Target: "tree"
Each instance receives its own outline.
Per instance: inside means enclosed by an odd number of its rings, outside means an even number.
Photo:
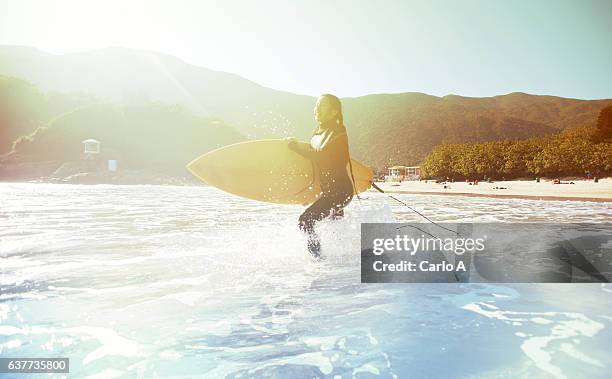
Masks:
[[[439,145],[426,157],[421,166],[424,177],[445,176],[470,179],[481,177],[485,174],[493,178],[501,176],[509,178],[516,178],[526,176],[559,176],[582,175],[587,171],[603,175],[612,174],[612,164],[609,158],[612,154],[612,143],[593,143],[588,139],[592,136],[593,128],[586,126],[569,128],[561,133],[526,140],[512,141],[503,141]],[[604,112],[603,119],[609,116]]]
[[[596,131],[593,133],[592,142],[599,143],[604,142],[608,142],[612,141],[612,105],[604,108],[600,111],[598,118],[596,127]]]

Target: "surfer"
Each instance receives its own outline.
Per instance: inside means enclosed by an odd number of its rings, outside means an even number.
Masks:
[[[314,109],[314,116],[318,126],[311,137],[310,144],[306,146],[298,144],[294,138],[289,138],[288,148],[313,161],[318,169],[321,188],[321,196],[307,208],[299,218],[299,227],[307,236],[307,247],[310,253],[316,258],[320,258],[320,241],[314,229],[316,223],[327,217],[338,218],[343,217],[343,208],[349,204],[353,197],[354,190],[353,183],[349,174],[350,159],[347,133],[343,121],[341,102],[336,96],[329,94],[319,96]]]

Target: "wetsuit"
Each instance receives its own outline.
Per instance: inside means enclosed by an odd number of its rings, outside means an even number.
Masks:
[[[321,128],[314,133],[308,146],[301,146],[296,143],[288,145],[291,149],[303,156],[312,160],[317,168],[320,180],[321,192],[319,199],[309,206],[299,218],[299,227],[308,236],[308,251],[317,258],[320,254],[320,243],[314,228],[315,223],[329,216],[338,217],[343,217],[343,209],[353,198],[353,184],[348,169],[350,160],[347,134],[344,125],[333,124],[331,127]]]

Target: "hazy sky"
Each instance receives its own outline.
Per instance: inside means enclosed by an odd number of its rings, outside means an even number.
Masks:
[[[114,45],[148,49],[172,54],[193,64],[238,74],[268,87],[312,95],[330,91],[344,97],[374,93],[415,91],[438,95],[457,94],[469,96],[490,96],[517,91],[588,99],[612,97],[612,0],[495,1],[387,1],[383,0],[357,1],[289,1],[151,1],[58,1],[0,0],[0,44],[33,46],[52,53],[76,52]]]

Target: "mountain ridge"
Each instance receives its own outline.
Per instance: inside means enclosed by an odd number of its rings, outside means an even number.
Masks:
[[[315,126],[311,113],[316,98],[265,87],[235,74],[213,70],[192,64],[168,54],[116,46],[83,52],[55,55],[33,48],[0,46],[0,75],[11,75],[31,81],[45,91],[80,92],[128,103],[142,99],[150,99],[171,104],[183,104],[195,113],[209,117],[219,117],[246,137],[252,139],[294,136],[306,140]],[[470,97],[451,94],[440,97],[419,92],[404,92],[392,94],[374,94],[342,98],[352,155],[366,163],[379,168],[395,164],[418,164],[432,148],[442,143],[523,139],[554,133],[575,126],[593,125],[601,108],[612,103],[612,99],[591,100],[571,99],[548,95],[535,95],[519,92],[489,97]]]

